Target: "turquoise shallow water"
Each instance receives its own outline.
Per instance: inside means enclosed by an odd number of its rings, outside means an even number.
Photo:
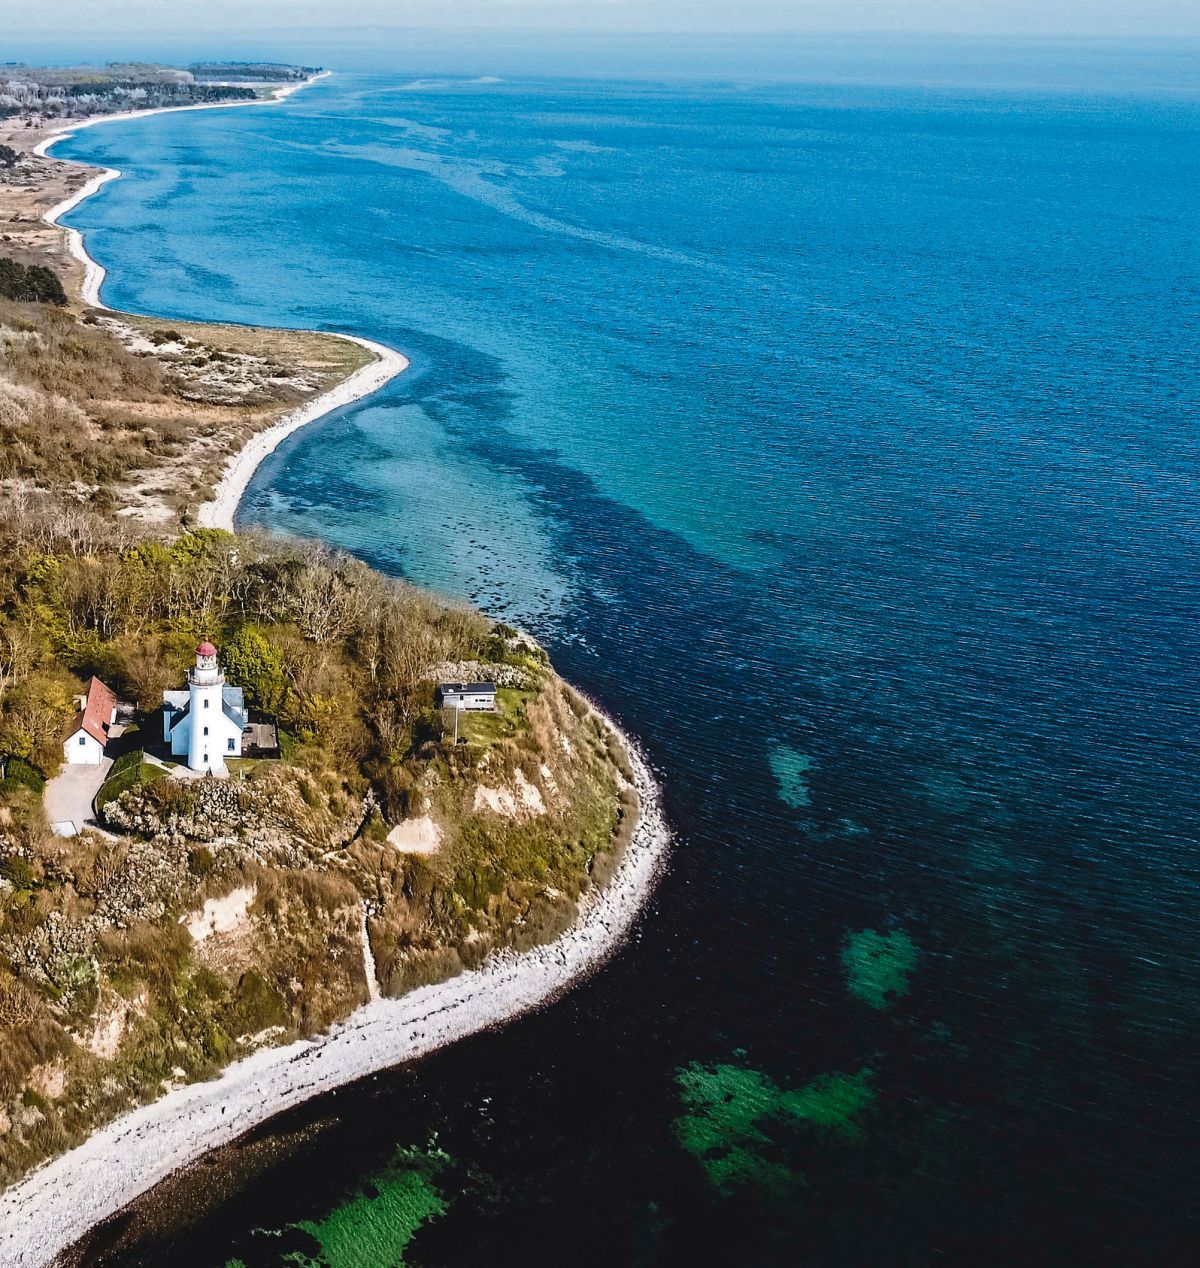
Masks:
[[[262,1263],[318,1252],[299,1225],[319,1222],[437,1135],[438,1165],[411,1163],[432,1216],[405,1240],[404,1262],[455,1265],[480,1249],[502,1263],[1176,1262],[1194,1240],[1190,1103],[1198,1072],[1197,491],[1197,97],[838,87],[436,81],[339,75],[276,107],[176,115],[89,130],[59,149],[126,173],[69,217],[110,272],[105,301],[149,313],[349,330],[401,347],[414,366],[385,391],[297,434],[257,473],[241,521],[324,537],[374,563],[533,628],[568,675],[602,699],[647,746],[680,837],[673,865],[636,942],[605,972],[547,1012],[308,1111],[313,1143],[210,1212],[197,1234],[149,1241],[118,1262]]]

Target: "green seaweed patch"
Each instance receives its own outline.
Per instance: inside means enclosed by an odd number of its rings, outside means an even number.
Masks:
[[[944,813],[954,815],[966,813],[970,808],[973,798],[969,787],[957,772],[949,770],[934,770],[921,781],[921,787],[919,795],[935,809]]]
[[[769,756],[769,764],[779,786],[781,799],[790,807],[797,809],[810,806],[811,799],[807,776],[813,765],[813,759],[800,751],[781,745],[773,748]]]
[[[895,930],[888,934],[880,934],[871,929],[849,934],[841,956],[851,994],[874,1009],[888,1009],[908,991],[910,978],[916,966],[918,955],[916,946],[902,930]]]
[[[836,1072],[820,1076],[799,1090],[784,1094],[783,1112],[791,1118],[804,1121],[838,1135],[849,1141],[859,1141],[866,1135],[860,1118],[870,1106],[876,1094],[870,1086],[871,1070],[864,1068],[852,1075]]]
[[[785,1090],[761,1072],[742,1066],[723,1064],[708,1066],[695,1063],[676,1072],[686,1113],[676,1120],[676,1134],[682,1146],[697,1159],[711,1184],[725,1193],[746,1186],[784,1196],[807,1185],[803,1174],[780,1161],[789,1127],[806,1124],[850,1142],[858,1142],[865,1133],[859,1120],[874,1098],[867,1068],[853,1075],[832,1073],[821,1076],[798,1090]]]
[[[404,1251],[421,1225],[446,1213],[446,1205],[433,1182],[450,1160],[444,1152],[401,1149],[391,1164],[352,1194],[320,1222],[304,1221],[290,1226],[309,1234],[320,1247],[321,1256],[316,1261],[302,1255],[292,1257],[302,1268],[402,1268]]]

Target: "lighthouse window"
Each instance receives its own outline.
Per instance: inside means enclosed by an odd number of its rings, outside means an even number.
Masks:
[[[209,708],[209,700],[206,698],[204,698],[203,703],[203,708]]]
[[[203,735],[206,736],[209,734],[209,729],[206,725],[203,729]]]
[[[235,738],[229,738],[227,744],[228,750],[232,752],[235,751]]]

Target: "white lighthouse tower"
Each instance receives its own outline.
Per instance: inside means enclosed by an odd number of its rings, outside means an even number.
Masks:
[[[189,671],[186,691],[164,691],[164,739],[170,742],[172,754],[186,757],[187,765],[191,770],[222,775],[226,773],[225,759],[241,755],[243,730],[247,722],[242,689],[226,686],[224,676],[218,664],[216,647],[205,640],[197,649],[195,666]]]
[[[194,770],[224,771],[224,727],[218,724],[217,719],[222,718],[224,676],[218,665],[216,648],[207,641],[200,644],[197,650],[195,667],[189,672],[190,716],[191,727],[188,751],[188,767]]]

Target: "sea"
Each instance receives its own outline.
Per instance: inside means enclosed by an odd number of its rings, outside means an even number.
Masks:
[[[108,271],[102,296],[112,307],[160,316],[345,331],[393,345],[413,362],[389,387],[294,434],[256,473],[238,523],[316,539],[537,635],[560,670],[635,735],[655,771],[675,836],[668,867],[632,939],[605,968],[542,1011],[284,1115],[95,1232],[81,1262],[134,1268],[465,1268],[1185,1264],[1200,1253],[1196,1093],[1200,1082],[1200,586],[1200,55],[1174,50],[1170,83],[1156,83],[1144,48],[1134,75],[1103,66],[1064,86],[1017,56],[989,76],[665,77],[334,73],[277,105],[165,114],[83,130],[54,151],[123,173],[67,216]]]

